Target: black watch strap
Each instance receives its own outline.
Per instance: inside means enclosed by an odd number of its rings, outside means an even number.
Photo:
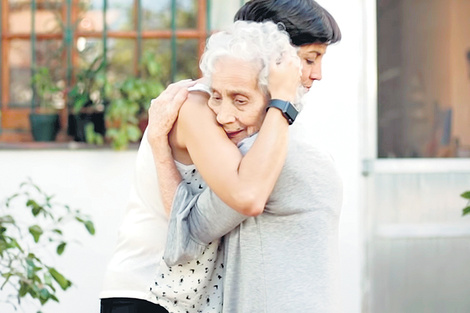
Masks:
[[[288,101],[281,100],[277,99],[272,99],[268,105],[268,110],[271,106],[272,107],[279,109],[290,125],[294,122],[298,114],[298,110],[295,108],[293,104]]]

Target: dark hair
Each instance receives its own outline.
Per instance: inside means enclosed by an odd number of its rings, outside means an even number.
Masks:
[[[236,14],[233,20],[245,20],[259,22],[269,20],[275,23],[283,25],[290,37],[292,44],[298,46],[315,43],[322,43],[331,44],[341,40],[341,32],[338,25],[330,13],[313,0],[251,0],[240,8]]]

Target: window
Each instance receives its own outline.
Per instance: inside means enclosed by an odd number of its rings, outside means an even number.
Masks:
[[[404,0],[377,0],[378,48],[378,156],[382,158],[447,157],[470,157],[470,0],[449,1],[445,0],[408,1]]]
[[[38,105],[38,89],[33,87],[32,80],[41,67],[48,67],[53,82],[62,90],[54,96],[54,107],[59,111],[61,128],[56,141],[70,141],[70,134],[67,129],[70,124],[70,117],[74,104],[70,102],[69,92],[74,86],[80,73],[98,60],[104,64],[106,84],[113,84],[131,76],[145,78],[146,73],[142,69],[141,63],[149,51],[159,65],[158,74],[162,85],[184,78],[198,78],[198,60],[203,51],[208,32],[207,19],[207,0],[49,0],[0,0],[0,32],[1,36],[0,47],[1,60],[0,65],[0,90],[1,108],[0,141],[7,142],[27,142],[33,140],[30,129],[29,114]]]

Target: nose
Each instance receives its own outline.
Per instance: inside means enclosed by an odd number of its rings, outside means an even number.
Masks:
[[[219,124],[223,125],[235,122],[236,118],[234,113],[234,109],[233,104],[229,101],[224,99],[221,104],[217,109],[216,113],[216,117],[217,121]]]
[[[322,78],[322,73],[321,62],[317,62],[311,67],[309,77],[312,81],[318,80],[319,82]]]

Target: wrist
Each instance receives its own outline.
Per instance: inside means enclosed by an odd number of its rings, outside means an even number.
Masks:
[[[267,110],[271,109],[269,108],[274,108],[282,113],[283,116],[287,121],[290,126],[295,120],[298,114],[298,111],[294,105],[288,101],[281,100],[277,99],[271,99],[268,105]]]
[[[272,100],[276,99],[284,101],[293,102],[295,99],[295,95],[291,95],[287,93],[277,92],[272,92],[274,93],[270,93],[271,97]]]

